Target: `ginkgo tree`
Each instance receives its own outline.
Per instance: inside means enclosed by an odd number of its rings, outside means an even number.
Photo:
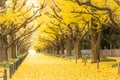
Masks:
[[[89,35],[91,43],[92,55],[92,62],[96,62],[100,61],[100,54],[99,54],[102,36],[102,31],[106,28],[112,26],[110,27],[115,27],[119,28],[119,16],[120,4],[119,0],[68,0],[46,0],[42,1],[40,0],[37,2],[33,2],[34,4],[31,3],[32,1],[33,0],[27,2],[26,0],[22,0],[22,1],[18,0],[14,1],[15,0],[8,0],[12,2],[8,3],[7,1],[7,6],[2,7],[3,10],[3,7],[5,11],[3,11],[0,15],[0,31],[1,29],[0,41],[2,45],[0,54],[4,56],[5,57],[1,57],[1,62],[3,59],[7,60],[7,48],[11,48],[10,58],[15,58],[16,51],[15,50],[15,45],[19,45],[20,48],[26,49],[31,45],[27,45],[27,44],[32,42],[30,42],[26,40],[26,39],[30,40],[26,37],[33,35],[31,34],[35,32],[37,34],[36,39],[37,40],[35,45],[32,45],[40,49],[46,50],[49,52],[53,53],[55,52],[59,54],[66,54],[66,56],[70,56],[71,55],[71,51],[73,48],[76,54],[76,60],[82,57],[81,51],[82,41],[85,35]],[[41,28],[38,27],[42,26],[41,27]],[[27,4],[30,3],[32,4]]]
[[[113,27],[118,26],[119,28],[119,13],[118,15],[119,11],[118,12],[119,8],[119,1],[117,0],[108,0],[110,1],[104,0],[99,1],[95,0],[82,0],[84,1],[76,0],[67,0],[79,5],[80,6],[85,8],[87,10],[81,11],[82,10],[75,11],[74,9],[74,12],[81,14],[86,14],[88,15],[86,16],[91,15],[91,17],[87,18],[89,17],[84,18],[86,19],[90,19],[88,20],[89,22],[91,27],[89,27],[90,31],[91,46],[92,50],[93,58],[92,62],[96,62],[100,60],[100,55],[99,53],[101,41],[102,36],[102,32],[101,32],[105,27],[109,27],[109,25],[112,25]]]
[[[82,40],[84,36],[88,32],[89,22],[90,15],[82,14],[77,14],[76,11],[85,11],[87,10],[83,7],[78,6],[78,5],[68,1],[64,0],[62,1],[57,1],[58,5],[60,5],[60,6],[62,10],[62,12],[63,20],[67,27],[66,26],[67,31],[69,34],[72,41],[74,45],[74,50],[76,54],[76,59],[80,58],[81,56],[81,46]],[[68,37],[65,39],[69,39]],[[68,45],[68,44],[69,43],[65,44]],[[85,19],[86,17],[86,21]],[[68,40],[67,42],[69,42]]]
[[[28,35],[33,32],[39,27],[40,27],[40,25],[34,26],[34,24],[30,25],[27,25],[33,22],[34,22],[35,19],[41,16],[40,11],[42,11],[42,9],[46,7],[47,3],[46,4],[46,0],[40,5],[40,4],[39,2],[39,6],[33,5],[35,4],[30,3],[28,3],[32,5],[28,5],[27,1],[25,0],[15,0],[17,1],[12,0],[8,0],[5,4],[5,8],[4,6],[5,11],[1,13],[0,14],[0,22],[1,26],[0,27],[1,33],[0,37],[1,43],[1,52],[0,54],[2,55],[0,59],[1,59],[0,61],[4,61],[8,60],[8,55],[10,55],[11,57],[9,58],[16,58],[15,47],[17,43],[17,41],[27,35]],[[11,48],[12,53],[11,51],[9,54],[7,52],[8,48]],[[23,31],[21,34],[20,31],[23,30]]]
[[[54,34],[57,34],[55,33],[60,34],[56,37],[60,38],[58,40],[59,47],[60,46],[61,53],[64,53],[64,46],[66,46],[66,56],[70,56],[71,54],[71,49],[72,51],[71,47],[71,45],[72,47],[71,42],[75,42],[74,43],[75,46],[74,46],[76,54],[76,59],[80,57],[81,57],[80,48],[81,45],[79,44],[81,44],[80,39],[81,41],[83,37],[88,30],[89,29],[86,29],[87,26],[85,25],[88,25],[86,20],[86,22],[84,21],[79,21],[77,20],[82,20],[83,17],[76,17],[80,15],[79,14],[73,13],[70,12],[74,10],[74,7],[71,11],[71,7],[69,8],[62,7],[64,8],[61,7],[64,5],[61,5],[61,6],[55,3],[58,6],[52,7],[51,8],[53,12],[48,12],[47,10],[47,14],[50,18],[51,20],[50,22],[52,25],[53,26],[47,25],[45,26],[50,26],[53,32],[54,31],[53,35]],[[75,5],[75,7],[77,6],[78,10],[79,8],[82,9],[78,6],[74,4],[72,4],[73,7]],[[54,26],[58,27],[58,29],[54,29],[56,28]],[[66,11],[66,9],[69,9],[69,11]],[[57,10],[59,11],[60,9],[60,12],[57,12]],[[49,31],[48,36],[50,33]],[[55,18],[53,19],[51,19],[51,18]],[[76,25],[77,23],[78,25],[78,26]],[[47,27],[46,30],[48,30]],[[61,33],[58,32],[60,31]],[[70,4],[69,6],[71,6]],[[59,52],[58,50],[57,52]]]
[[[110,1],[104,0],[100,0],[102,1],[96,0],[81,0],[83,1],[77,0],[64,0],[58,1],[60,0],[55,0],[55,2],[57,5],[61,10],[61,12],[59,13],[54,11],[54,15],[51,16],[55,18],[59,21],[62,27],[64,25],[66,29],[64,31],[66,30],[66,35],[69,35],[69,37],[66,36],[66,39],[70,39],[68,40],[66,45],[68,45],[70,40],[71,39],[74,44],[75,45],[81,41],[83,39],[84,35],[89,34],[90,36],[91,45],[93,58],[92,61],[93,62],[101,61],[100,60],[100,55],[99,53],[100,47],[102,36],[102,30],[103,30],[110,25],[113,27],[118,27],[119,29],[119,2],[120,4],[119,0],[108,0]],[[76,49],[74,45],[75,51],[80,52],[80,43]],[[55,24],[57,24],[58,23],[55,21],[52,22]],[[49,11],[48,10],[46,14],[48,14]],[[59,25],[55,25],[57,26]],[[80,54],[79,52],[78,54]]]

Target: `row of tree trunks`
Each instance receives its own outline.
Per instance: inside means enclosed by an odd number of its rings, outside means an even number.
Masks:
[[[64,39],[59,39],[62,41],[58,42],[57,43],[54,47],[53,45],[54,49],[54,51],[51,47],[51,49],[53,53],[56,52],[56,54],[61,55],[65,54],[64,53],[64,47],[65,45],[66,50],[65,48],[66,51],[65,56],[71,56],[72,52],[71,51],[71,44],[73,39],[74,43],[74,49],[76,56],[76,60],[82,57],[81,48],[82,39],[80,38],[78,37],[80,37],[79,33],[76,33],[76,36],[72,36],[74,37],[72,40],[70,35],[66,35],[66,40],[65,38],[66,42],[65,43],[67,44],[64,45]],[[100,48],[101,40],[102,34],[101,36],[102,32],[97,32],[96,29],[91,29],[91,34],[90,32],[91,36],[90,34],[91,40],[91,45],[92,53],[93,59],[92,57],[92,62],[95,63],[99,61],[100,61],[100,54],[99,56]]]
[[[0,62],[7,61],[9,60],[7,59],[15,59],[17,55],[16,54],[16,49],[17,51],[16,44],[15,43],[11,44],[8,48],[9,43],[12,42],[13,42],[13,41],[15,37],[16,36],[3,36],[0,40]]]
[[[71,37],[70,36],[66,36],[66,44],[64,45],[64,41],[62,40],[61,40],[59,45],[56,46],[56,50],[57,54],[63,55],[64,54],[65,54],[65,56],[71,56],[72,52],[71,51],[71,42],[72,44]],[[77,58],[78,59],[82,57],[81,52],[81,43],[80,39],[76,39],[76,41],[74,43],[74,48]],[[65,49],[66,48],[66,54],[64,52]],[[65,48],[64,47],[64,46],[66,47]]]

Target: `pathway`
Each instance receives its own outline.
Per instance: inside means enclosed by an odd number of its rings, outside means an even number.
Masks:
[[[97,71],[96,64],[91,64],[90,62],[92,61],[87,61],[87,63],[85,67],[81,60],[80,59],[76,65],[75,60],[64,59],[50,56],[45,55],[41,54],[29,54],[23,62],[15,73],[13,77],[9,80],[109,80],[107,79],[112,80],[120,80],[120,76],[118,76],[117,72],[117,68],[112,68],[111,65],[117,63],[115,62],[101,62],[100,65],[100,69],[98,70]]]

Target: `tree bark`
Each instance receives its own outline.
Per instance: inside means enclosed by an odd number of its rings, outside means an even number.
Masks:
[[[58,44],[56,47],[56,52],[58,53],[55,53],[59,55],[60,54],[59,51],[60,49],[58,48],[60,48]]]
[[[12,59],[15,59],[17,57],[16,54],[16,45],[15,42],[12,46]]]
[[[11,44],[11,45],[9,48],[9,55],[10,59],[15,59],[16,57],[16,46],[15,41],[12,45],[11,43],[14,41],[15,37],[15,35],[10,35],[9,38],[9,44]]]
[[[19,57],[20,54],[20,50],[18,45],[17,47],[17,54]]]
[[[0,39],[0,62],[2,62],[2,39]]]
[[[66,56],[71,56],[71,41],[70,37],[67,37],[66,40]]]
[[[77,38],[74,44],[75,54],[76,52],[76,58],[78,59],[82,57],[81,52],[81,41]]]
[[[101,37],[102,37],[101,32],[96,32],[93,28],[91,31],[91,45],[93,58],[92,59],[92,63],[97,63],[97,61],[100,61],[100,53],[99,55],[100,51]]]
[[[64,54],[64,45],[60,45],[61,56],[62,55]]]
[[[0,54],[0,62],[7,61],[8,61],[7,46],[7,36],[5,36],[1,38],[0,43],[1,41],[1,46],[0,51],[1,49]]]
[[[60,43],[60,47],[61,55],[65,54],[64,53],[64,41],[62,39]]]
[[[53,46],[53,55],[55,52],[55,46]]]

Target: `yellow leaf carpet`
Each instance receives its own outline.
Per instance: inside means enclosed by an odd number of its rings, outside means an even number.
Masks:
[[[40,54],[29,54],[24,61],[20,66],[13,76],[10,80],[120,80],[120,76],[119,76],[117,71],[117,67],[112,68],[111,65],[117,62],[100,62],[99,70],[98,68],[97,70],[96,64],[91,64],[91,62],[92,61],[88,60],[85,67],[84,64],[82,61],[83,60],[78,60],[78,62],[76,65],[75,60],[76,59],[68,60],[70,59],[65,59],[57,57],[50,56],[42,54],[38,53]]]

